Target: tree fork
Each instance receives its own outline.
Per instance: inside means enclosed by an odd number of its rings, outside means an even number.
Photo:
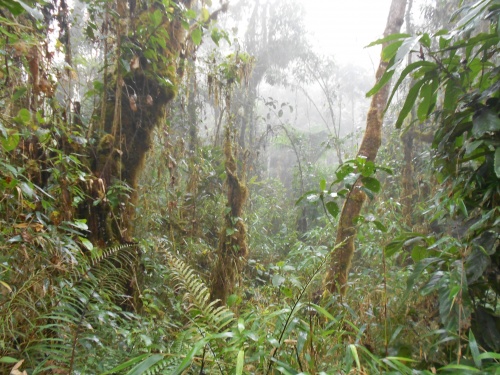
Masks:
[[[348,279],[348,274],[355,249],[355,240],[357,229],[354,221],[361,211],[366,195],[361,189],[362,184],[359,179],[354,185],[343,206],[339,221],[334,251],[327,272],[323,281],[323,288],[325,292],[334,293],[339,292],[344,297]],[[383,113],[388,99],[390,86],[387,84],[373,96],[370,108],[368,112],[366,128],[357,156],[364,157],[369,161],[374,161],[380,147],[382,135]],[[392,0],[384,36],[386,36],[399,32],[404,20],[406,4],[406,0]],[[387,69],[388,63],[381,58],[376,74],[376,81],[380,79]],[[388,44],[383,44],[383,49]]]

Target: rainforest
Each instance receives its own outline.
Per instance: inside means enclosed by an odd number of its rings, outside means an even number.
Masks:
[[[351,2],[282,0],[0,0],[0,373],[13,375],[58,374],[221,374],[225,375],[318,374],[500,374],[500,0],[355,0]]]

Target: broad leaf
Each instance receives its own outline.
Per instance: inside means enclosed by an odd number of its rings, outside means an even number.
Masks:
[[[478,345],[475,338],[473,333],[471,329],[469,332],[469,346],[475,365],[479,368],[481,368],[482,364],[482,362],[480,356]]]
[[[0,140],[3,148],[6,152],[9,152],[15,149],[19,143],[20,139],[19,134],[15,133],[12,133],[5,138],[2,136],[0,136]]]
[[[333,201],[329,201],[331,202],[327,202],[326,205],[325,205],[328,211],[333,217],[337,217],[340,211],[339,207],[337,203]]]
[[[438,88],[439,81],[434,78],[424,84],[420,91],[421,102],[420,103],[417,110],[417,116],[420,122],[424,122],[427,118],[433,109],[436,102],[436,92]]]
[[[382,50],[382,54],[381,56],[382,60],[386,61],[390,61],[398,52],[400,47],[403,45],[404,41],[398,41],[388,45]],[[389,70],[393,70],[393,64],[399,65],[399,61],[395,58],[394,61],[388,69]]]
[[[365,48],[377,45],[382,44],[389,42],[406,38],[411,36],[410,34],[406,34],[401,33],[397,34],[392,34],[388,36],[377,40],[371,43],[365,47]]]
[[[401,128],[404,120],[412,109],[417,99],[421,87],[425,82],[424,78],[421,80],[416,82],[413,86],[409,91],[402,109],[399,114],[398,118],[396,122],[396,128]]]
[[[374,86],[373,88],[366,93],[366,97],[370,97],[377,93],[383,87],[389,82],[394,74],[395,70],[386,70],[386,71],[381,78]]]
[[[31,118],[31,114],[29,110],[25,108],[22,108],[18,113],[17,118],[19,121],[25,124],[29,122]]]
[[[191,34],[191,38],[193,42],[195,45],[199,45],[201,44],[202,36],[202,32],[200,28],[198,27],[194,29]]]
[[[272,279],[272,284],[274,287],[278,287],[284,283],[286,279],[282,276],[277,274],[275,274]]]
[[[386,110],[392,101],[393,97],[397,91],[403,81],[411,72],[416,71],[420,69],[424,69],[427,71],[431,71],[436,69],[437,65],[434,63],[426,61],[418,61],[409,65],[403,70],[398,79],[392,91],[387,103]]]
[[[376,228],[382,232],[385,233],[388,231],[387,227],[380,222],[381,221],[375,220],[371,222],[375,225]]]
[[[380,191],[381,187],[380,181],[378,179],[371,177],[362,177],[361,180],[364,186],[365,187],[371,191],[375,193],[377,193]]]
[[[397,68],[406,57],[420,41],[421,37],[422,36],[418,35],[416,36],[410,37],[404,40],[401,46],[397,51],[394,64],[390,69],[397,69]]]
[[[500,130],[500,118],[496,112],[488,108],[483,108],[474,114],[473,121],[473,126],[472,131],[473,135],[477,138],[488,132],[494,132]]]

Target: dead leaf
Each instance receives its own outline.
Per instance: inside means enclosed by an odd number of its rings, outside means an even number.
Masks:
[[[16,364],[11,370],[10,375],[27,375],[27,373],[26,371],[22,371],[22,372],[18,370],[20,368],[24,361],[24,359],[16,363]]]
[[[137,106],[136,101],[134,97],[135,96],[130,96],[129,99],[130,106],[132,111],[135,112],[137,111]]]
[[[140,61],[138,56],[136,55],[134,55],[130,62],[130,67],[132,70],[136,70],[140,68]]]

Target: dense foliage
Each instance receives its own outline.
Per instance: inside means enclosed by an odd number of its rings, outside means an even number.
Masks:
[[[499,1],[460,2],[447,30],[425,29],[416,34],[395,34],[372,43],[386,45],[381,54],[389,68],[367,95],[374,95],[393,78],[382,147],[375,162],[355,155],[359,133],[354,127],[358,107],[356,90],[341,82],[335,60],[316,55],[304,38],[297,1],[236,2],[233,16],[225,3],[180,0],[142,1],[24,2],[20,0],[0,0],[0,291],[0,373],[16,374],[369,374],[498,373],[500,366],[500,254],[500,134]],[[335,232],[342,206],[358,182],[369,200],[357,218],[356,250],[345,295],[323,293],[322,282],[335,247]],[[248,28],[243,39],[228,30],[235,13]],[[295,126],[305,118],[303,102],[315,107],[309,130]],[[303,98],[292,103],[289,90]],[[350,98],[350,109],[341,104],[347,94]]]

